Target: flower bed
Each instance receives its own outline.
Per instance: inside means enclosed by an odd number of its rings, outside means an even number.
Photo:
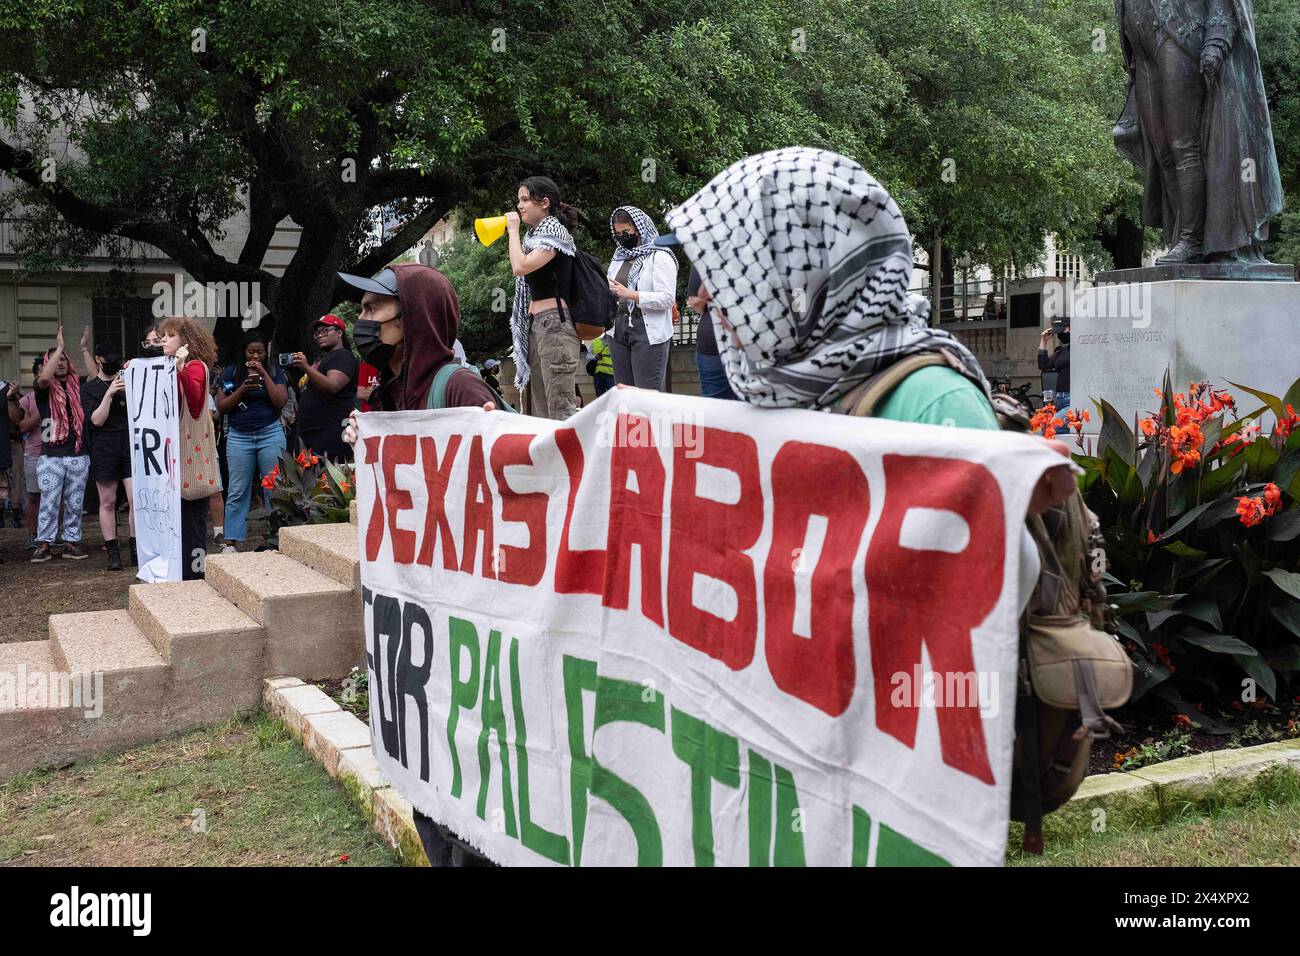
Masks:
[[[1152,755],[1142,749],[1214,749],[1214,740],[1261,742],[1297,735],[1297,673],[1300,669],[1300,473],[1300,380],[1281,397],[1232,383],[1234,388],[1260,400],[1260,407],[1240,415],[1230,394],[1201,381],[1175,394],[1166,375],[1162,389],[1153,389],[1158,407],[1130,425],[1105,401],[1096,402],[1101,423],[1095,455],[1081,432],[1087,413],[1043,409],[1033,423],[1039,433],[1073,430],[1081,452],[1073,457],[1085,470],[1079,481],[1087,504],[1098,515],[1106,540],[1109,569],[1106,578],[1114,629],[1129,652],[1136,671],[1133,698],[1118,718],[1135,729],[1133,736],[1097,750],[1106,769]],[[1183,734],[1188,740],[1174,747],[1168,735]]]

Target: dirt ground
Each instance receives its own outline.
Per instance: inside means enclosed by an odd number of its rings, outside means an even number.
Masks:
[[[124,569],[118,573],[105,570],[107,560],[97,514],[82,516],[82,544],[90,556],[83,560],[69,560],[57,556],[48,562],[33,565],[25,548],[28,538],[27,528],[0,528],[0,634],[0,642],[43,640],[48,637],[48,614],[80,611],[126,609],[128,599],[128,587],[139,582],[127,554],[123,554]],[[240,543],[240,550],[253,550],[265,541],[266,522],[250,518],[248,540]],[[120,512],[118,533],[124,550],[128,531],[126,512]],[[213,554],[221,550],[212,541],[209,525],[208,551]]]

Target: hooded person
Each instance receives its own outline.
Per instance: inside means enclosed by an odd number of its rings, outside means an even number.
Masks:
[[[339,272],[339,279],[361,293],[361,311],[354,325],[354,340],[364,359],[379,371],[379,381],[369,399],[373,411],[419,410],[428,407],[429,392],[440,369],[451,363],[457,369],[446,383],[444,407],[480,407],[493,411],[496,397],[475,371],[461,365],[454,352],[460,318],[458,298],[447,276],[430,267],[414,264],[390,266],[371,279]],[[431,866],[473,865],[483,858],[448,829],[415,809],[412,814]],[[354,412],[345,422],[344,441],[354,446],[357,438]]]
[[[432,268],[412,263],[388,267],[372,279],[339,273],[340,280],[361,293],[361,311],[354,325],[354,340],[364,359],[379,370],[379,381],[370,397],[371,409],[387,411],[426,409],[430,390],[439,369],[450,363],[459,367],[446,383],[445,407],[478,406],[496,402],[494,394],[474,371],[461,365],[453,353],[460,322],[459,303],[454,288],[444,274]]]
[[[875,405],[873,415],[894,420],[993,430],[998,428],[987,381],[974,355],[950,333],[928,325],[928,302],[908,292],[913,265],[912,240],[902,214],[885,188],[854,160],[822,149],[791,147],[750,156],[730,166],[665,217],[672,231],[657,244],[680,245],[702,276],[699,297],[714,325],[728,382],[739,399],[758,406],[851,412],[859,397],[900,361],[923,355],[927,361],[891,387]],[[1031,509],[1038,513],[1068,497],[1076,485],[1069,465],[1048,469],[1035,492]],[[1065,445],[1053,443],[1066,456]]]

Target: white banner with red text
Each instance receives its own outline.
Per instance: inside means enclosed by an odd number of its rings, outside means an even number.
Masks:
[[[360,414],[356,472],[371,725],[376,755],[384,775],[416,808],[502,864],[623,865],[994,865],[1002,862],[1008,825],[1022,531],[1033,485],[1060,457],[1034,436],[911,425],[618,388],[564,422],[472,409]]]

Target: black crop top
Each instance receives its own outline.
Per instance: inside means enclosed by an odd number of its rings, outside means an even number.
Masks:
[[[553,298],[567,298],[571,283],[573,261],[572,257],[557,250],[554,256],[542,267],[524,276],[532,301]]]

